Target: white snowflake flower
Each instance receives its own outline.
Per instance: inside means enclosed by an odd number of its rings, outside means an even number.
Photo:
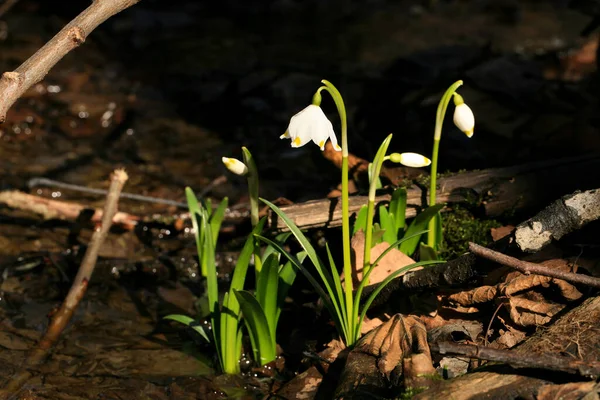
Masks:
[[[311,140],[323,151],[327,140],[330,139],[334,149],[341,152],[341,148],[338,144],[336,136],[331,122],[327,118],[322,110],[319,106],[312,104],[292,117],[287,130],[280,138],[287,138],[291,139],[291,147],[296,148],[303,146]]]

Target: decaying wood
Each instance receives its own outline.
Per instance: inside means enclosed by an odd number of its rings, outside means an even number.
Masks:
[[[477,255],[515,269],[526,275],[533,274],[546,276],[560,279],[569,282],[582,284],[597,288],[600,288],[600,279],[593,277],[580,274],[572,273],[546,267],[545,266],[521,260],[484,247],[473,243],[469,243],[469,248],[471,252]]]
[[[50,199],[29,194],[18,191],[5,191],[0,193],[0,203],[5,204],[12,208],[34,212],[46,219],[56,219],[75,220],[86,210],[90,210],[90,207],[80,204]],[[139,217],[123,212],[117,212],[114,216],[112,222],[131,229],[138,223]],[[93,208],[90,220],[97,223],[101,222],[103,218],[103,210]]]
[[[497,216],[509,210],[529,209],[538,206],[549,198],[553,199],[578,189],[592,189],[600,186],[600,175],[588,173],[600,169],[600,155],[589,156],[532,163],[519,166],[462,173],[439,179],[438,202],[448,203],[481,201],[487,216]],[[310,201],[281,208],[300,229],[323,227],[335,227],[341,225],[341,205],[338,198]],[[426,191],[417,187],[408,188],[408,205],[406,217],[411,218],[415,216],[418,208],[425,206]],[[366,196],[355,196],[350,198],[349,213],[356,213],[367,201]],[[273,213],[269,212],[269,226],[278,230],[286,230],[285,224]],[[389,201],[390,195],[377,196],[376,202]],[[556,177],[569,177],[568,179]]]
[[[588,364],[597,363],[600,358],[600,297],[594,297],[587,300],[578,307],[565,314],[551,326],[539,331],[522,345],[512,351],[522,356],[549,355],[560,354],[564,357],[570,357],[573,361]],[[519,375],[510,367],[503,365],[492,365],[483,367],[481,371],[471,373],[448,381],[440,382],[414,397],[414,399],[440,399],[449,398],[457,400],[479,398],[495,398],[502,399],[533,398],[543,387],[546,391],[556,385],[551,375],[547,375],[543,378],[534,378],[532,374],[523,374]]]
[[[581,376],[594,379],[600,375],[600,361],[584,361],[549,353],[542,354],[527,352],[527,353],[510,350],[498,349],[475,345],[451,343],[451,342],[430,343],[431,350],[440,354],[447,355],[460,355],[482,360],[495,361],[506,363],[517,368],[534,368],[558,371],[581,375]]]
[[[57,341],[71,319],[78,305],[86,293],[88,285],[96,265],[99,251],[112,225],[113,218],[117,211],[119,195],[128,177],[124,170],[119,169],[114,171],[111,177],[111,182],[104,209],[101,226],[95,231],[89,244],[77,274],[65,299],[58,311],[54,314],[44,335],[36,347],[31,350],[25,362],[24,370],[15,375],[5,386],[6,393],[13,393],[21,387],[32,375],[30,368],[34,368],[44,362],[48,354]],[[0,390],[0,396],[4,393]]]
[[[529,252],[537,252],[547,245],[553,240],[558,240],[567,234],[575,231],[587,224],[600,218],[600,190],[590,190],[582,192],[577,192],[565,196],[555,201],[532,218],[518,225],[515,231],[515,239],[516,243],[522,251]]]
[[[117,13],[135,4],[141,0],[96,0],[87,8],[67,25],[40,49],[14,71],[4,73],[0,79],[0,124],[5,121],[7,111],[18,98],[30,87],[44,78],[51,68],[69,52],[84,42],[89,34],[100,24]]]

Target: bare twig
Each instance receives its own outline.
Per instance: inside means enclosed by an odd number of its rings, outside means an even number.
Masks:
[[[135,4],[141,0],[94,0],[92,4],[67,25],[40,49],[14,71],[4,73],[0,79],[0,123],[5,121],[7,111],[12,105],[29,87],[43,79],[52,67],[69,52],[84,42],[89,34],[100,24],[117,13]]]
[[[27,186],[30,188],[41,186],[51,187],[85,193],[89,194],[106,196],[109,192],[104,189],[94,188],[52,180],[47,178],[40,177],[31,179],[27,182]],[[187,209],[188,207],[187,203],[180,202],[172,200],[124,192],[120,194],[120,198],[124,198],[139,201],[158,204],[163,204],[177,207]]]
[[[18,191],[6,191],[0,193],[0,203],[3,203],[12,208],[31,211],[42,216],[45,219],[61,219],[74,220],[80,215],[82,211],[90,209],[90,207],[80,204],[50,199],[29,194]],[[127,228],[131,229],[137,224],[139,217],[123,212],[117,212],[113,217],[113,223],[122,225]],[[91,217],[91,222],[99,222],[103,220],[104,212],[100,209],[93,209],[94,213]]]
[[[128,177],[123,169],[113,171],[111,183],[104,210],[101,226],[94,232],[77,274],[66,298],[60,308],[54,315],[45,334],[35,348],[29,354],[25,362],[27,368],[12,378],[5,389],[9,392],[18,390],[32,375],[28,369],[41,364],[45,359],[49,351],[57,341],[71,318],[87,289],[89,281],[95,268],[98,252],[105,239],[112,224],[112,220],[117,212],[118,199],[123,186]]]
[[[600,376],[600,362],[594,361],[585,361],[575,360],[571,357],[558,356],[553,354],[547,353],[543,354],[537,353],[526,353],[515,350],[506,350],[474,345],[460,344],[446,342],[430,343],[430,350],[441,354],[450,354],[467,356],[473,358],[506,363],[514,367],[537,368],[572,373],[588,377],[595,377]]]
[[[10,10],[19,0],[5,0],[0,6],[0,18]]]
[[[520,260],[481,246],[474,243],[469,243],[469,248],[472,253],[482,257],[515,269],[526,275],[533,274],[542,275],[564,280],[570,282],[583,284],[594,287],[600,288],[600,279],[593,277],[574,273],[564,272],[552,269],[533,263]]]

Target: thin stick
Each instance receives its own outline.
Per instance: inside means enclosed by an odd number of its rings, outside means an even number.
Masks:
[[[94,212],[90,219],[93,222],[100,222],[104,219],[104,214],[103,210],[80,204],[58,200],[50,199],[17,191],[0,192],[0,203],[5,204],[11,208],[30,211],[42,216],[45,220],[54,219],[60,219],[75,220],[85,210],[92,209]],[[126,228],[133,229],[138,222],[140,218],[136,216],[123,212],[117,212],[113,217],[113,223],[122,225]]]
[[[117,13],[135,4],[141,0],[94,0],[92,4],[67,25],[63,29],[13,72],[5,72],[0,79],[0,124],[5,121],[7,111],[22,94],[30,87],[44,78],[51,68],[69,52],[84,42],[89,34],[100,24]]]
[[[430,343],[430,347],[431,351],[441,354],[446,354],[461,355],[484,360],[503,362],[515,367],[534,368],[572,373],[588,377],[595,377],[600,376],[600,362],[575,360],[571,357],[560,356],[548,353],[526,353],[515,350],[506,350],[474,345],[460,344],[445,342]]]
[[[70,290],[60,308],[54,315],[46,332],[38,344],[29,354],[25,362],[26,368],[34,367],[41,364],[46,358],[49,351],[57,341],[73,315],[79,303],[84,296],[96,264],[99,250],[109,232],[114,216],[117,212],[119,195],[128,177],[125,171],[120,168],[113,172],[102,219],[102,225],[94,232],[79,269]],[[23,370],[9,382],[5,389],[10,392],[18,390],[33,374],[27,370]]]
[[[10,10],[19,0],[5,0],[0,7],[0,18]]]
[[[580,274],[565,272],[555,270],[529,262],[524,261],[517,259],[478,245],[474,243],[469,243],[469,248],[471,252],[479,256],[501,264],[515,269],[526,275],[533,274],[547,276],[564,280],[570,282],[582,284],[597,288],[600,288],[600,279]]]

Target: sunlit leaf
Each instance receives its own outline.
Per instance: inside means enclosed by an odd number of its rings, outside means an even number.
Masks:
[[[379,221],[381,228],[384,232],[383,233],[382,240],[390,244],[393,243],[397,240],[395,222],[388,212],[385,206],[380,206],[378,211],[379,213]]]
[[[398,239],[401,238],[404,232],[405,224],[405,219],[407,203],[407,191],[405,187],[396,188],[392,194],[389,207],[389,212],[393,217],[395,221],[395,225],[397,230],[396,234]]]
[[[258,354],[255,354],[256,360],[259,361],[260,365],[264,365],[272,361],[276,358],[276,344],[275,339],[271,335],[267,320],[264,311],[254,296],[250,293],[246,291],[234,291],[236,297],[241,307],[251,340],[253,349],[257,349]]]
[[[360,230],[361,230],[365,231],[366,227],[367,215],[367,206],[365,205],[366,206],[362,206],[357,215],[353,228],[352,235],[353,235]]]
[[[409,236],[413,235],[413,233],[426,230],[428,226],[430,220],[446,205],[443,204],[438,204],[427,208],[417,215],[412,222],[406,231],[405,236]],[[411,239],[404,242],[400,245],[400,250],[404,253],[410,256],[414,253],[416,249],[421,238],[420,237],[412,237]]]
[[[258,276],[256,292],[256,298],[263,310],[271,333],[273,336],[276,327],[277,299],[279,278],[278,274],[279,268],[279,263],[276,254],[271,254],[263,263],[262,268]]]
[[[192,318],[188,316],[177,314],[172,314],[164,317],[164,319],[171,320],[181,323],[191,328],[198,333],[208,342],[210,342],[210,340],[204,329],[200,323]]]
[[[210,216],[209,221],[211,228],[213,236],[213,243],[217,244],[218,237],[222,222],[223,221],[228,204],[228,199],[226,196],[221,202],[217,208]]]

